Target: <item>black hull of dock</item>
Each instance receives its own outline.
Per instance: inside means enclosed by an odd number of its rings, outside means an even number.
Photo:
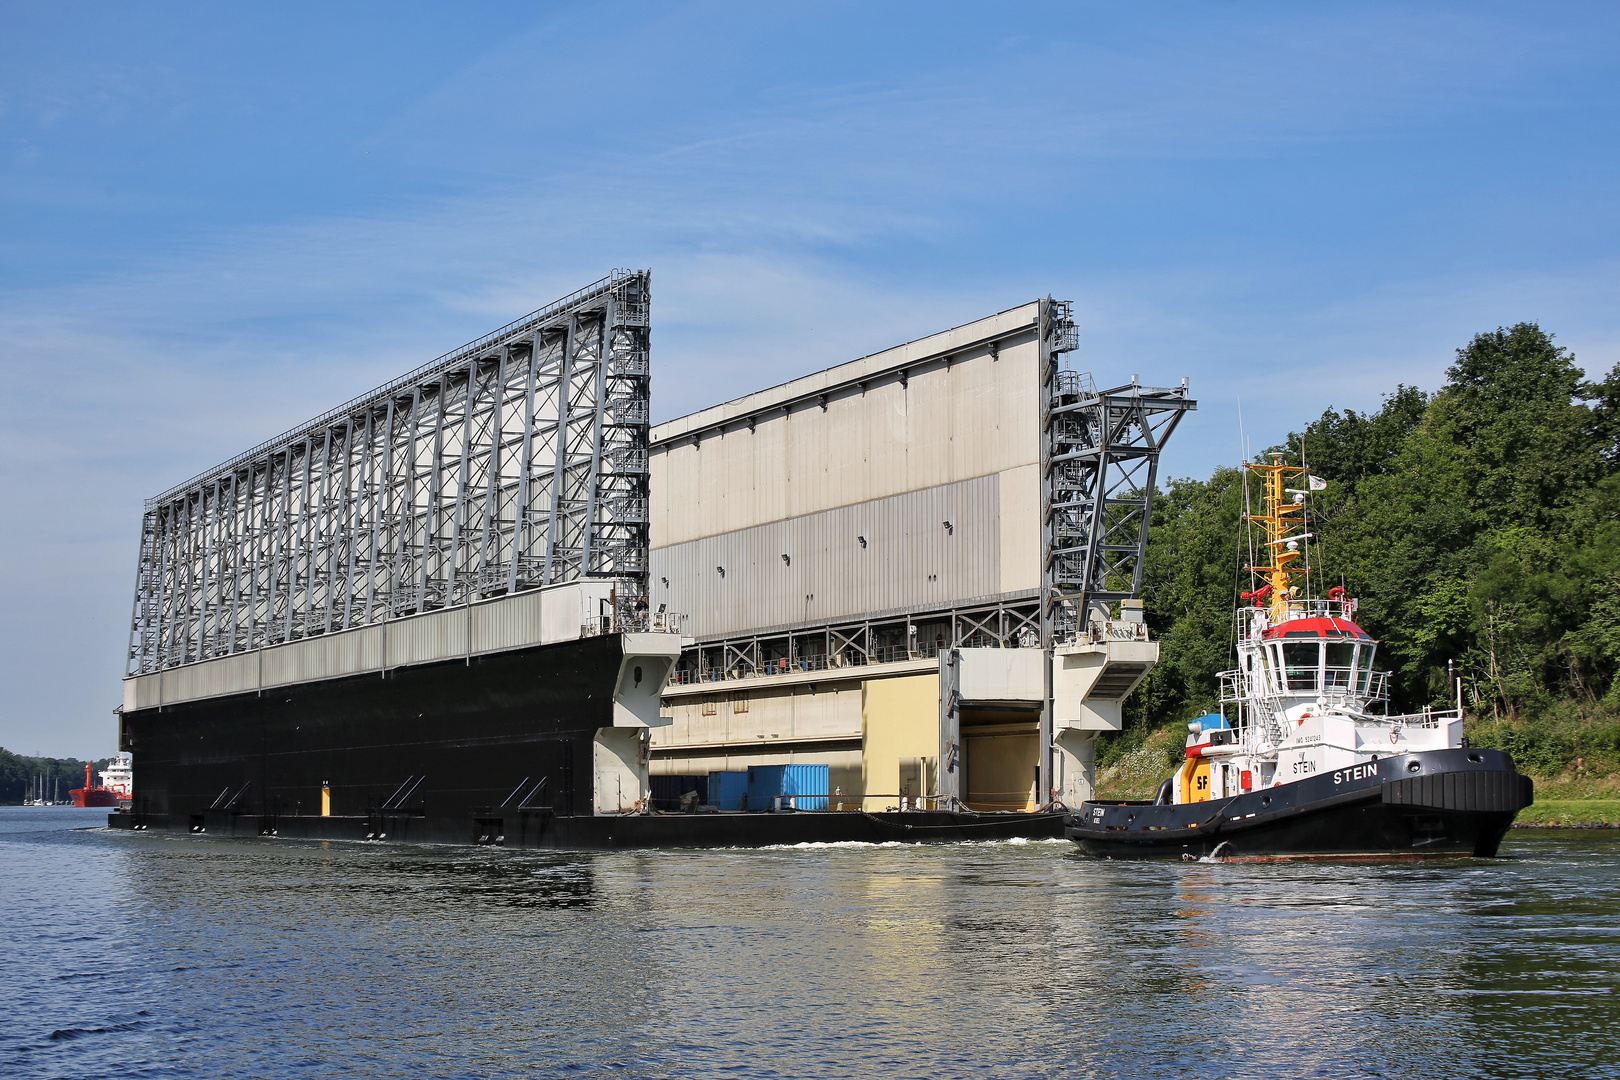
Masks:
[[[476,810],[520,797],[559,816],[591,811],[592,743],[596,730],[613,724],[613,691],[623,653],[619,635],[605,636],[347,678],[331,679],[123,713],[122,748],[134,752],[134,800],[128,813],[113,818],[118,824],[190,832],[227,817],[254,821],[268,833],[294,828],[316,829],[323,811],[345,821],[390,818],[434,823],[423,839],[440,839],[445,821],[471,822]]]
[[[839,843],[930,843],[1024,839],[1057,839],[1063,835],[1063,813],[982,813],[934,811],[881,812],[767,812],[558,816],[548,811],[503,811],[493,808],[469,817],[304,817],[272,819],[252,814],[206,812],[197,823],[126,813],[109,814],[110,828],[189,832],[206,837],[265,837],[274,839],[475,845],[535,849],[693,848],[770,846]]]
[[[1373,766],[1361,766],[1223,800],[1166,806],[1135,802],[1087,802],[1066,821],[1064,834],[1087,854],[1116,859],[1220,859],[1230,861],[1300,859],[1363,860],[1494,857],[1516,814],[1534,801],[1532,781],[1516,771],[1509,756],[1498,751],[1461,748],[1393,756]]]
[[[200,835],[548,848],[731,846],[850,842],[910,842],[1061,837],[1063,817],[1057,813],[888,812],[594,813],[592,743],[599,729],[613,727],[613,695],[623,653],[617,634],[342,679],[320,681],[124,713],[123,748],[134,752],[136,797],[129,809],[108,815],[111,828]]]

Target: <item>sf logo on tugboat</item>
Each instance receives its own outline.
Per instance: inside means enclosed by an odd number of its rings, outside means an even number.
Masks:
[[[1333,782],[1337,785],[1345,782],[1359,780],[1370,777],[1375,777],[1379,774],[1377,764],[1371,764],[1359,765],[1347,770],[1333,773]]]

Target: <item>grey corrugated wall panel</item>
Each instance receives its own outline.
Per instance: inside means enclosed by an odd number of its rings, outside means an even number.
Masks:
[[[999,478],[995,474],[708,537],[652,551],[653,601],[690,615],[689,633],[701,639],[783,624],[856,618],[872,611],[921,606],[944,606],[1000,591]]]
[[[582,625],[601,616],[604,602],[612,595],[613,585],[609,581],[590,580],[573,582],[546,592],[541,611],[541,642],[547,644],[580,638]]]
[[[382,659],[382,626],[373,626],[305,639],[263,651],[263,682],[266,687],[345,676],[380,670]]]
[[[467,631],[470,613],[462,606],[387,624],[386,662],[389,668],[437,661],[468,655]]]
[[[542,591],[515,594],[497,603],[476,605],[472,612],[472,649],[474,653],[494,651],[523,646],[540,640],[541,632]]]
[[[263,650],[261,655],[262,667],[262,678],[265,686],[279,686],[300,681],[299,672],[304,665],[307,642],[301,640],[285,643],[276,647]]]
[[[240,654],[172,670],[167,674],[164,686],[165,700],[181,700],[237,693],[258,688],[258,658],[256,654]]]
[[[161,672],[126,680],[125,711],[131,711],[153,707],[160,703]]]

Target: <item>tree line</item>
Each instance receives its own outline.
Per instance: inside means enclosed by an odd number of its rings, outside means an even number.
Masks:
[[[70,790],[84,786],[84,761],[78,759],[23,756],[0,748],[0,805],[19,805],[31,794],[40,777],[44,778],[43,786],[45,797],[68,800]],[[112,762],[111,757],[90,762],[98,774]]]
[[[1433,393],[1398,384],[1375,411],[1330,410],[1271,450],[1329,483],[1313,500],[1311,558],[1317,595],[1340,583],[1362,602],[1356,620],[1380,641],[1379,668],[1391,670],[1391,711],[1448,705],[1460,676],[1473,742],[1510,749],[1526,768],[1546,774],[1572,765],[1620,768],[1620,367],[1590,381],[1570,353],[1533,322],[1479,334],[1457,353],[1443,386]],[[1218,468],[1209,478],[1172,480],[1156,498],[1144,573],[1145,617],[1162,646],[1161,661],[1132,700],[1127,733],[1104,748],[1104,763],[1161,725],[1183,722],[1217,705],[1217,672],[1235,666],[1234,609],[1248,581],[1240,536],[1246,481],[1254,507],[1259,507],[1259,482],[1234,468]]]

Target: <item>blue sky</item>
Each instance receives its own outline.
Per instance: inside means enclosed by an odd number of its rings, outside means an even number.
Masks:
[[[1075,301],[1084,343],[1075,363],[1105,379],[1190,380],[1201,405],[1166,455],[1170,474],[1200,476],[1238,456],[1238,404],[1252,445],[1266,445],[1330,407],[1372,408],[1399,381],[1435,388],[1455,349],[1477,331],[1529,318],[1543,323],[1595,374],[1620,361],[1616,179],[1620,9],[1601,4],[570,4],[73,4],[0,1],[0,496],[7,511],[0,584],[0,744],[16,751],[98,756],[112,749],[142,498],[618,266],[654,269],[655,416],[663,419],[1049,293]]]

